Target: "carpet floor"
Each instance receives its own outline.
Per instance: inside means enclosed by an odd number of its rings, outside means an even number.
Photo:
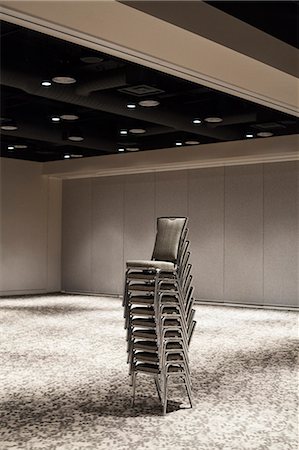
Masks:
[[[0,449],[35,450],[163,450],[296,450],[298,445],[297,400],[297,313],[284,311],[205,306],[196,306],[197,327],[190,348],[190,362],[195,406],[190,410],[185,393],[172,388],[170,392],[169,412],[162,416],[152,377],[140,376],[137,387],[136,406],[130,407],[131,393],[127,371],[125,338],[121,303],[119,299],[92,296],[45,296],[6,298],[0,300]]]

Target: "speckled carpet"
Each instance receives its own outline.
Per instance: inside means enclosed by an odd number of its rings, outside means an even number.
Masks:
[[[296,450],[298,445],[297,408],[297,314],[292,312],[205,306],[197,306],[196,318],[198,323],[190,349],[190,358],[195,408],[189,409],[183,392],[173,391],[168,414],[163,418],[151,377],[140,377],[135,408],[130,407],[130,388],[127,373],[125,339],[121,303],[119,299],[88,296],[53,296],[0,299],[0,450],[16,449],[37,450],[95,450],[99,449],[134,450],[171,450],[219,450]]]

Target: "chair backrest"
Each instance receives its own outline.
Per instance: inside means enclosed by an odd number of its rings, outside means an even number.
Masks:
[[[171,262],[176,263],[178,258],[178,254],[182,237],[188,220],[186,217],[159,217],[157,220],[157,231],[155,243],[152,258],[154,260],[167,261]]]

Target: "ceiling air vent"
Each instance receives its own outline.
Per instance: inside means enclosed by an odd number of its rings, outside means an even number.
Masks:
[[[134,85],[136,86],[125,87],[127,88],[118,89],[118,91],[124,93],[140,97],[145,96],[154,95],[162,93],[164,93],[164,91],[148,85]]]

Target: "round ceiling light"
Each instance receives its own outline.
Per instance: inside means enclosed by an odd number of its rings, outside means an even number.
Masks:
[[[24,144],[16,144],[14,147],[17,149],[24,149],[28,148],[28,146]]]
[[[126,150],[132,152],[138,151],[141,149],[137,147],[127,147]]]
[[[143,100],[139,102],[139,105],[145,107],[154,107],[159,105],[160,103],[160,102],[156,100],[152,100],[148,99],[149,100]]]
[[[68,76],[56,76],[52,78],[52,81],[59,84],[63,84],[66,85],[76,83],[76,79],[72,77]]]
[[[97,56],[85,56],[80,58],[81,61],[87,64],[96,64],[101,62],[105,59],[104,58]]]
[[[125,148],[118,148],[119,153],[120,152],[124,152],[125,150]]]
[[[124,130],[121,130],[119,131],[120,135],[127,135],[128,133],[128,131],[123,129]]]
[[[59,117],[64,120],[71,121],[78,120],[79,118],[79,116],[72,114],[64,114]]]
[[[60,117],[56,116],[53,116],[51,119],[52,122],[57,122],[55,123],[60,122]]]
[[[14,131],[18,129],[18,127],[16,125],[12,124],[3,124],[2,126],[1,124],[1,129],[7,131]]]
[[[7,150],[14,150],[15,147],[11,145],[10,144],[7,148],[9,149]]]
[[[245,136],[247,138],[252,138],[255,136],[251,133],[246,133]]]
[[[142,134],[146,133],[146,130],[141,128],[133,128],[129,130],[131,132],[129,133],[136,134]]]
[[[70,135],[69,137],[68,135],[68,140],[75,142],[80,142],[84,140],[84,137],[75,135]]]
[[[215,116],[211,116],[213,117],[208,117],[204,119],[206,121],[204,122],[213,123],[219,123],[223,121],[223,118]]]
[[[192,123],[195,124],[201,124],[202,123],[201,119],[197,118],[196,118],[192,120]]]
[[[41,85],[44,87],[50,87],[52,84],[52,82],[48,80],[45,80],[41,82]]]
[[[129,103],[126,105],[128,109],[135,109],[136,108],[136,104],[134,103]]]
[[[266,132],[261,132],[257,133],[257,136],[262,137],[270,137],[274,135],[272,134],[274,133],[270,132],[264,131]]]
[[[200,144],[200,142],[195,140],[188,140],[190,141],[186,141],[185,144],[190,145],[195,145]]]
[[[65,154],[64,157],[64,159],[69,159],[72,157],[68,154]]]
[[[183,143],[179,141],[174,144],[177,146],[182,146],[183,144]]]

